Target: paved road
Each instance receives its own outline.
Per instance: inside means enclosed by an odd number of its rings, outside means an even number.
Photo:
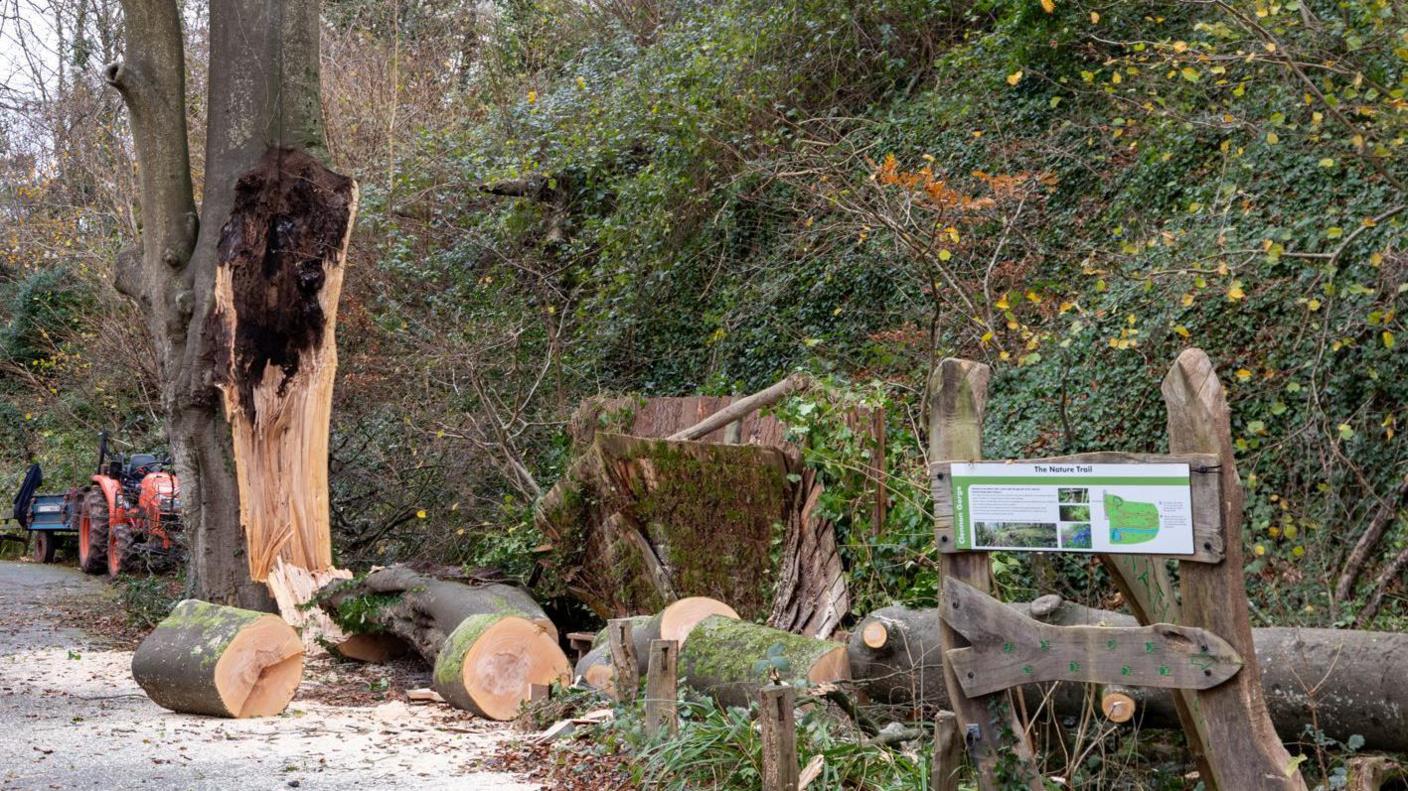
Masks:
[[[115,607],[109,586],[72,568],[0,561],[0,746],[0,789],[178,789],[194,791],[284,789],[463,789],[467,791],[536,791],[538,787],[499,773],[476,771],[472,766],[509,735],[504,726],[477,721],[444,706],[408,708],[399,702],[374,706],[337,706],[301,699],[320,679],[306,677],[299,696],[282,716],[255,720],[228,720],[176,714],[153,705],[130,678],[130,652],[110,649],[77,629],[55,627],[50,614],[58,603]]]

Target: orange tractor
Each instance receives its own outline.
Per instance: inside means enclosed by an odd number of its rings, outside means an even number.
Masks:
[[[66,497],[70,529],[78,533],[79,566],[88,573],[103,573],[115,577],[124,572],[168,566],[179,560],[180,545],[175,541],[181,526],[181,505],[179,485],[169,457],[152,454],[121,454],[108,458],[106,432],[100,435],[98,467],[88,486],[71,490]]]

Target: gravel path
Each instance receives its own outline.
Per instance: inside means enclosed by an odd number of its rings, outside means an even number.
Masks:
[[[263,789],[463,789],[467,791],[537,791],[541,786],[473,768],[511,734],[505,726],[477,720],[445,706],[408,706],[401,702],[356,706],[330,705],[310,699],[306,693],[335,683],[336,666],[329,662],[312,663],[298,696],[282,716],[256,720],[227,720],[170,713],[150,702],[130,678],[130,651],[111,650],[78,629],[55,627],[52,612],[57,605],[116,608],[110,587],[69,567],[0,561],[0,743],[7,749],[0,770],[0,789],[167,789],[256,791]]]

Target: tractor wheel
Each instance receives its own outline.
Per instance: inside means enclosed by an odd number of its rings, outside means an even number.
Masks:
[[[107,550],[109,527],[109,512],[107,500],[101,489],[92,487],[85,495],[81,505],[81,514],[79,530],[79,565],[83,571],[93,574],[101,573],[107,570]]]
[[[35,562],[46,564],[53,562],[56,548],[56,540],[54,535],[47,531],[33,531],[34,544],[32,554]]]
[[[107,558],[107,569],[109,577],[115,579],[125,571],[129,572],[134,570],[136,566],[136,554],[134,550],[134,538],[131,527],[125,524],[120,524],[113,527],[109,534]]]

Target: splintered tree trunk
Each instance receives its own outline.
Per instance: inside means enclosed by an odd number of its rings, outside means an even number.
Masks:
[[[355,202],[351,185],[324,173],[305,185],[269,185],[288,173],[268,168],[270,157],[287,166],[303,158],[326,157],[320,96],[318,0],[225,0],[210,5],[206,146],[202,170],[202,203],[197,210],[193,192],[185,112],[191,98],[186,95],[182,8],[175,0],[122,0],[127,44],[122,60],[108,65],[104,74],[128,107],[140,174],[141,246],[117,256],[114,285],[143,308],[156,352],[166,430],[181,482],[191,588],[206,599],[264,608],[272,606],[264,587],[252,581],[280,551],[291,560],[306,559],[310,568],[326,567],[325,380],[332,375],[332,320],[340,278],[340,254]],[[243,281],[233,273],[262,245],[270,271],[265,299],[232,300]],[[238,200],[247,200],[256,180],[277,211],[230,216]],[[212,337],[206,330],[219,310],[237,335]],[[236,449],[231,429],[242,421],[253,425],[251,438]],[[233,389],[238,411],[230,411],[216,383],[222,379]],[[229,279],[223,308],[217,305],[217,270]],[[292,437],[279,440],[273,426],[283,420]],[[259,403],[256,393],[270,393],[269,378],[276,404]],[[316,167],[294,167],[295,181],[315,172]],[[287,466],[272,479],[265,468],[281,461]],[[249,526],[258,543],[247,545],[242,523]],[[334,199],[324,200],[323,188],[336,185]]]
[[[270,149],[255,168],[238,180],[234,205],[219,242],[214,306],[207,329],[210,345],[217,355],[216,374],[231,427],[251,579],[265,581],[277,557],[312,571],[332,566],[327,476],[328,440],[332,392],[336,367],[335,321],[348,240],[357,203],[356,183],[327,169],[313,157],[296,150]]]
[[[534,600],[519,587],[496,583],[473,585],[431,577],[401,566],[376,571],[357,581],[333,584],[317,597],[321,607],[336,616],[343,613],[342,628],[393,636],[406,643],[434,668],[435,689],[453,705],[491,719],[509,719],[516,715],[519,703],[530,698],[532,686],[570,681],[572,667],[558,644],[556,629]],[[342,609],[354,610],[362,623],[349,624]],[[350,655],[361,654],[361,646],[349,646]]]
[[[1313,707],[1318,726],[1326,735],[1343,742],[1356,733],[1365,738],[1367,748],[1399,752],[1408,750],[1408,686],[1401,682],[1408,674],[1408,634],[1347,630],[1271,627],[1252,629],[1263,693],[1278,735],[1288,743],[1303,738]],[[876,703],[922,708],[930,712],[950,707],[939,664],[939,644],[933,627],[938,617],[938,610],[886,607],[863,619],[852,633],[848,649],[855,685]],[[1093,609],[1068,602],[1042,607],[1038,602],[1009,604],[1023,614],[1054,625],[1134,626],[1140,622],[1126,613]],[[1174,728],[1180,726],[1173,693],[1162,689],[1130,688],[1136,707],[1134,721],[1143,727]],[[1052,702],[1056,715],[1078,717],[1088,703],[1086,685],[1066,683],[1055,685]],[[1041,700],[1051,685],[1024,686],[1027,701]]]
[[[278,616],[212,604],[197,600],[184,600],[143,640],[132,657],[133,678],[157,705],[179,712],[238,718],[271,716],[281,713],[292,698],[303,674],[304,649],[298,634]]]
[[[710,616],[697,624],[680,651],[681,675],[688,686],[715,699],[722,706],[747,706],[756,699],[760,688],[769,682],[769,670],[759,667],[759,661],[780,656],[785,666],[776,670],[783,680],[802,678],[817,684],[847,680],[851,676],[845,646],[838,643],[792,634],[764,626],[720,616]]]

